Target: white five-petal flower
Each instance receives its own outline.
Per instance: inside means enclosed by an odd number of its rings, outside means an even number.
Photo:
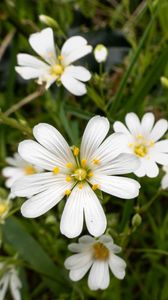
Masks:
[[[120,198],[129,199],[138,196],[140,186],[138,182],[132,179],[115,175],[125,174],[134,171],[138,166],[139,162],[137,158],[129,154],[121,154],[125,138],[123,134],[112,134],[106,140],[105,138],[109,130],[109,122],[105,117],[95,116],[88,123],[83,135],[80,149],[74,146],[72,150],[58,130],[48,124],[42,123],[35,126],[33,130],[33,134],[37,141],[27,140],[20,143],[18,150],[23,159],[46,170],[44,173],[27,176],[14,183],[12,191],[18,196],[30,198],[22,205],[21,211],[24,216],[31,218],[37,217],[43,214],[53,207],[66,195],[68,196],[62,216],[60,228],[62,233],[70,238],[80,235],[83,227],[84,217],[88,231],[94,236],[100,236],[106,230],[106,218],[104,212],[95,192],[94,191],[98,189]]]
[[[134,172],[138,177],[147,176],[152,178],[157,176],[159,172],[159,167],[158,169],[157,163],[163,165],[168,164],[168,140],[159,141],[162,136],[164,135],[168,128],[168,123],[165,119],[161,119],[157,121],[154,126],[155,119],[153,113],[147,113],[142,117],[141,123],[138,117],[135,113],[128,113],[125,118],[125,120],[127,127],[122,123],[117,120],[114,124],[114,131],[119,133],[123,133],[127,138],[125,145],[125,152],[134,154],[140,161],[140,165],[138,169]]]
[[[16,153],[15,152],[14,157],[10,157],[6,158],[6,162],[10,165],[2,169],[2,175],[7,178],[5,184],[7,188],[11,188],[14,182],[20,178],[26,175],[30,175],[36,173],[38,173],[42,171],[42,169],[31,164],[22,159],[22,157],[18,154],[20,153]]]
[[[91,290],[105,289],[109,286],[110,280],[109,268],[115,277],[122,280],[125,276],[125,272],[126,264],[124,260],[115,254],[120,252],[121,248],[113,243],[113,239],[109,236],[105,235],[96,240],[96,239],[88,235],[79,238],[79,243],[73,243],[68,246],[69,250],[76,253],[68,258],[66,260],[64,266],[70,271],[69,275],[71,280],[78,281],[83,278],[90,268],[91,268],[88,279],[88,285]]]
[[[168,165],[164,165],[166,166],[163,166],[163,170],[165,173],[165,174],[162,179],[161,181],[161,185],[162,189],[167,189],[168,187]]]
[[[88,54],[92,51],[92,46],[88,45],[86,39],[80,36],[74,36],[70,38],[64,43],[60,53],[56,53],[54,44],[53,31],[51,28],[46,28],[40,32],[32,34],[29,39],[29,43],[33,49],[44,61],[41,60],[31,55],[22,53],[17,55],[18,66],[15,67],[15,69],[25,80],[32,79],[38,79],[37,83],[39,84],[46,83],[46,89],[48,89],[54,82],[61,83],[65,86],[65,88],[73,94],[79,96],[83,95],[87,92],[85,84],[83,82],[90,80],[91,76],[90,72],[85,68],[81,66],[76,66],[72,64],[72,63]]]
[[[9,286],[10,290],[12,296],[14,300],[21,300],[21,295],[20,290],[22,286],[20,279],[19,279],[17,270],[12,266],[10,266],[9,270],[6,271],[0,280],[0,300],[4,300],[6,299],[5,296],[8,288]],[[0,263],[0,271],[5,267],[4,263]]]

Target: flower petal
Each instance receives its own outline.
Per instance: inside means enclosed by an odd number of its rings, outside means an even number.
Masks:
[[[87,273],[90,268],[92,264],[92,261],[90,261],[82,267],[79,267],[81,268],[71,270],[69,276],[72,281],[78,281],[83,278],[86,273]]]
[[[34,50],[37,53],[47,62],[50,64],[54,64],[56,61],[56,55],[54,43],[53,30],[50,28],[46,28],[41,31],[37,33],[32,34],[29,38],[29,42],[31,46]]]
[[[141,131],[141,126],[140,121],[137,115],[136,114],[131,112],[132,113],[129,113],[127,114],[125,119],[126,123],[127,126],[130,131],[133,135],[138,135]]]
[[[104,233],[105,230],[107,225],[106,217],[105,215],[102,207],[99,200],[96,195],[88,184],[86,185],[85,185],[83,198],[84,204],[84,210],[86,225],[88,230],[90,234],[97,237]]]
[[[154,141],[157,141],[158,140],[164,135],[168,128],[168,124],[167,120],[163,119],[159,119],[161,120],[157,121],[150,134],[150,139]]]
[[[108,264],[107,262],[98,260],[99,261],[95,261],[91,268],[88,280],[88,285],[91,290],[104,289],[105,289],[108,287],[110,279],[109,275],[109,271]]]
[[[122,122],[118,121],[116,121],[115,123],[114,121],[113,128],[116,133],[123,133],[127,135],[130,135],[130,133],[127,128]]]
[[[0,280],[0,300],[4,300],[5,298],[5,297],[7,290],[9,282],[9,274],[7,274],[3,276]]]
[[[33,56],[28,54],[21,53],[17,55],[17,63],[21,66],[34,68],[32,69],[41,69],[48,70],[49,68],[49,66],[45,63],[39,59]]]
[[[143,117],[141,121],[142,131],[143,131],[143,135],[147,136],[151,131],[154,124],[155,118],[153,114],[154,113],[149,113],[151,112],[147,113],[143,116]]]
[[[86,94],[87,91],[86,88],[85,84],[76,79],[72,77],[71,73],[67,72],[66,69],[65,70],[61,77],[61,81],[65,88],[71,93],[77,96],[81,96],[85,94]]]
[[[66,269],[73,270],[77,269],[82,268],[87,264],[92,261],[92,255],[90,251],[83,251],[83,252],[76,254],[73,255],[69,257],[65,260],[64,265]]]
[[[109,130],[109,122],[107,118],[99,116],[94,116],[96,117],[91,118],[86,127],[84,132],[81,144],[81,149],[80,147],[81,153],[80,155],[81,159],[86,159],[87,161],[91,158],[93,154],[97,149],[100,145],[106,136]]]
[[[60,227],[61,233],[68,237],[69,238],[73,238],[80,235],[81,232],[83,227],[83,212],[84,202],[85,188],[81,189],[77,185],[72,191],[72,192],[68,198],[64,208],[63,213],[61,219]]]
[[[154,152],[151,156],[152,160],[154,160],[159,164],[163,165],[167,165],[168,163],[168,153]]]
[[[55,166],[59,167],[63,169],[65,169],[65,163],[55,155],[36,142],[32,140],[25,140],[19,144],[18,151],[19,153],[22,157],[24,159],[30,163],[47,170],[52,171]]]
[[[97,184],[100,186],[100,190],[117,197],[125,199],[131,199],[137,197],[139,193],[139,190],[140,186],[138,182],[137,181],[130,178],[125,177],[113,176],[109,176],[100,174],[96,174],[93,179],[92,182],[92,184]]]
[[[162,179],[161,184],[162,189],[167,189],[168,187],[168,174],[164,175]]]
[[[160,141],[155,143],[154,145],[155,146],[151,148],[152,151],[152,148],[154,153],[155,151],[165,153],[165,152],[168,153],[168,140],[162,140]]]
[[[118,256],[114,255],[116,254],[111,254],[109,260],[109,265],[111,270],[115,277],[119,279],[123,279],[125,276],[125,272],[126,264],[124,260]]]
[[[107,163],[101,166],[101,165],[97,167],[97,170],[95,167],[94,175],[96,175],[96,173],[101,173],[105,175],[114,175],[127,174],[135,171],[139,167],[140,163],[139,159],[134,155],[132,154],[121,154],[115,158]]]
[[[64,44],[61,51],[61,54],[64,58],[63,62],[66,66],[88,54],[92,51],[92,46],[88,45],[87,44],[87,40],[84,38],[80,36],[74,36],[70,38],[64,43]]]
[[[27,176],[25,176],[15,182],[15,183],[12,187],[12,192],[21,197],[29,197],[33,195],[44,191],[48,189],[56,187],[55,188],[56,191],[59,186],[62,186],[65,192],[66,189],[71,189],[73,184],[66,181],[66,175],[60,174],[56,174],[56,175],[51,172],[44,172],[46,173],[35,174]]]
[[[38,78],[44,74],[44,70],[32,68],[30,67],[15,67],[15,71],[24,79],[26,80]]]
[[[138,169],[134,172],[138,177],[142,177],[142,176],[146,175],[151,178],[153,178],[157,176],[159,172],[159,169],[156,163],[152,160],[153,158],[152,156],[152,159],[147,159],[145,158],[141,160],[141,164],[140,169]]]
[[[85,82],[89,80],[90,80],[91,76],[91,74],[85,67],[79,66],[69,65],[71,66],[66,67],[66,71],[67,75],[69,72],[70,77],[74,77],[72,78]]]
[[[72,163],[75,164],[75,161],[71,150],[68,144],[64,138],[57,129],[50,125],[45,123],[40,123],[33,128],[33,132],[34,136],[39,143],[43,146],[49,151],[51,151],[52,154],[56,155],[59,159],[63,161],[66,166],[67,161]]]
[[[10,287],[11,293],[13,297],[14,300],[21,300],[21,296],[20,289],[22,286],[22,284],[18,276],[16,271],[14,270],[12,270],[12,272],[10,280]]]

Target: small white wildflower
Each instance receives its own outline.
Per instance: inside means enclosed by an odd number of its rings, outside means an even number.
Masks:
[[[167,189],[168,187],[168,164],[165,166],[163,166],[163,171],[166,173],[163,177],[161,181],[161,185],[162,189]]]
[[[88,235],[79,238],[79,243],[74,243],[69,245],[69,250],[76,253],[68,258],[66,260],[64,264],[66,269],[70,270],[69,276],[72,281],[78,281],[83,278],[90,268],[91,268],[88,279],[88,285],[91,290],[95,290],[100,289],[104,290],[108,287],[110,282],[110,278],[109,269],[110,269],[114,276],[120,280],[125,277],[125,272],[126,264],[124,260],[115,254],[120,252],[121,248],[113,243],[113,239],[109,236],[105,235],[96,240],[92,237]]]
[[[17,153],[15,153],[13,157],[10,157],[6,158],[6,162],[10,165],[2,169],[2,175],[7,178],[5,184],[7,188],[11,188],[13,183],[20,178],[26,175],[30,175],[36,173],[38,173],[42,171],[42,169],[34,166],[35,165],[30,164],[21,158],[21,156]]]
[[[107,58],[108,54],[108,51],[106,47],[102,44],[99,44],[95,47],[94,52],[94,56],[96,60],[98,63],[105,62]]]
[[[159,141],[162,136],[164,135],[168,128],[168,122],[164,119],[160,119],[154,126],[155,119],[153,113],[147,113],[142,117],[141,123],[138,117],[135,113],[128,113],[125,118],[125,120],[127,127],[122,123],[118,121],[114,123],[114,131],[117,132],[123,133],[127,138],[125,145],[125,152],[134,154],[140,161],[140,165],[138,169],[134,172],[138,177],[147,176],[152,178],[157,176],[159,172],[159,167],[158,169],[157,163],[165,166],[168,162],[168,140],[163,140]]]
[[[27,54],[18,54],[17,56],[18,66],[14,69],[25,79],[38,78],[37,84],[46,83],[46,89],[48,89],[54,82],[61,83],[65,86],[65,88],[73,94],[79,96],[83,95],[87,92],[85,84],[83,82],[90,80],[91,76],[90,72],[85,68],[81,66],[76,66],[72,64],[72,63],[88,54],[92,51],[92,46],[88,45],[86,39],[80,36],[74,36],[70,38],[64,43],[60,53],[56,53],[54,45],[53,30],[50,28],[46,28],[40,32],[32,34],[29,39],[29,42],[31,46],[41,57],[44,61],[41,60],[31,55]]]
[[[17,270],[13,267],[15,266],[10,266],[8,270],[4,273],[0,279],[0,300],[4,300],[7,298],[5,298],[8,287],[9,288],[13,299],[16,300],[21,300],[21,295],[20,290],[22,286],[21,282],[19,278]],[[0,263],[0,271],[3,270],[3,269],[5,265],[4,263]]]
[[[83,135],[80,149],[74,146],[72,150],[58,130],[48,124],[42,123],[35,126],[33,130],[33,134],[37,141],[27,140],[20,143],[18,150],[23,159],[46,170],[46,172],[23,177],[13,185],[12,192],[18,196],[30,198],[21,206],[21,212],[25,217],[34,218],[39,216],[45,213],[57,204],[64,196],[68,196],[62,216],[60,228],[62,233],[70,238],[78,236],[81,232],[83,227],[84,218],[85,216],[86,225],[90,233],[95,236],[100,236],[106,230],[106,218],[101,205],[94,191],[98,189],[115,196],[126,199],[134,198],[138,195],[140,186],[138,182],[132,179],[113,175],[130,173],[138,167],[139,162],[137,158],[129,154],[121,154],[125,138],[123,134],[113,134],[105,139],[110,127],[109,121],[105,117],[95,116],[88,123]]]

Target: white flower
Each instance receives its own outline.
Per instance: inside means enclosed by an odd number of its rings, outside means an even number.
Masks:
[[[138,117],[135,113],[128,113],[125,118],[125,120],[127,127],[122,123],[118,121],[114,123],[114,131],[122,133],[128,138],[125,144],[125,152],[134,154],[140,161],[140,165],[138,169],[134,172],[138,177],[147,176],[152,178],[157,176],[159,172],[159,167],[158,169],[157,163],[163,165],[168,164],[168,140],[157,141],[164,135],[168,128],[168,123],[165,119],[160,119],[154,126],[155,119],[153,113],[147,113],[142,117],[141,123]]]
[[[69,275],[71,280],[78,281],[83,278],[90,268],[91,268],[88,279],[88,285],[91,290],[106,289],[109,285],[110,279],[109,268],[115,277],[122,280],[125,276],[125,272],[126,264],[124,260],[115,254],[120,252],[121,248],[113,243],[113,239],[109,236],[105,235],[102,236],[97,240],[88,235],[87,235],[79,238],[79,243],[73,243],[68,246],[69,250],[76,253],[68,258],[66,260],[64,266],[70,271]]]
[[[31,218],[37,217],[43,214],[53,207],[66,195],[68,196],[62,216],[60,228],[62,233],[70,238],[78,236],[81,232],[83,227],[84,216],[87,228],[92,235],[99,236],[106,230],[106,218],[101,205],[94,191],[98,189],[115,196],[127,199],[136,197],[139,192],[139,183],[132,179],[124,177],[114,176],[131,172],[137,168],[138,160],[133,155],[125,154],[118,155],[122,152],[125,137],[121,134],[113,134],[104,140],[109,130],[109,123],[107,119],[99,116],[94,116],[88,123],[83,136],[80,149],[74,146],[73,152],[59,131],[49,124],[41,123],[34,127],[33,134],[37,141],[27,140],[20,143],[18,150],[23,159],[48,171],[41,174],[30,175],[19,180],[14,184],[12,190],[17,196],[30,197],[22,206],[21,211],[24,216]]]
[[[62,83],[65,87],[65,88],[73,94],[79,96],[86,94],[86,88],[84,82],[90,80],[91,76],[90,72],[85,68],[81,66],[76,66],[72,64],[74,62],[79,59],[88,54],[92,51],[92,46],[88,45],[86,39],[80,36],[74,36],[70,38],[64,43],[60,53],[56,53],[54,45],[53,30],[50,28],[46,28],[40,32],[30,35],[29,42],[34,51],[39,55],[40,55],[43,60],[41,60],[31,55],[27,54],[18,54],[17,56],[18,66],[14,69],[25,79],[38,78],[37,84],[46,83],[46,89],[48,89],[53,82]]]
[[[99,44],[95,47],[94,52],[94,56],[96,60],[98,63],[105,62],[107,58],[108,52],[107,48],[102,44]]]
[[[161,184],[162,189],[167,189],[168,187],[168,165],[164,166],[163,167],[163,172],[164,170],[166,174],[164,175],[162,179]]]
[[[17,152],[16,154],[15,152],[14,157],[8,157],[6,160],[6,161],[9,165],[9,166],[2,169],[2,175],[7,178],[5,184],[7,188],[11,188],[13,183],[20,178],[26,175],[28,175],[40,172],[42,171],[42,169],[34,166],[34,165],[31,164],[22,159],[20,155]]]
[[[12,296],[14,300],[21,300],[21,297],[20,290],[22,286],[20,279],[19,279],[17,270],[12,266],[11,266],[9,270],[5,272],[1,279],[0,280],[0,300],[4,300],[6,299],[5,296],[8,288],[9,286],[10,290]],[[0,271],[4,268],[4,264],[2,263],[0,263]]]

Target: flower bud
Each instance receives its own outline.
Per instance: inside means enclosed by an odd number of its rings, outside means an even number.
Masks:
[[[105,62],[107,58],[108,52],[107,48],[102,44],[99,44],[95,47],[94,52],[94,56],[96,60],[98,63]]]
[[[142,220],[142,218],[139,213],[137,213],[133,216],[132,221],[132,225],[133,227],[137,227],[141,224]]]
[[[46,15],[39,15],[39,20],[43,23],[50,27],[57,28],[58,28],[58,25],[56,21],[52,18]]]
[[[161,77],[160,79],[163,86],[163,87],[168,88],[168,78],[165,77]]]

